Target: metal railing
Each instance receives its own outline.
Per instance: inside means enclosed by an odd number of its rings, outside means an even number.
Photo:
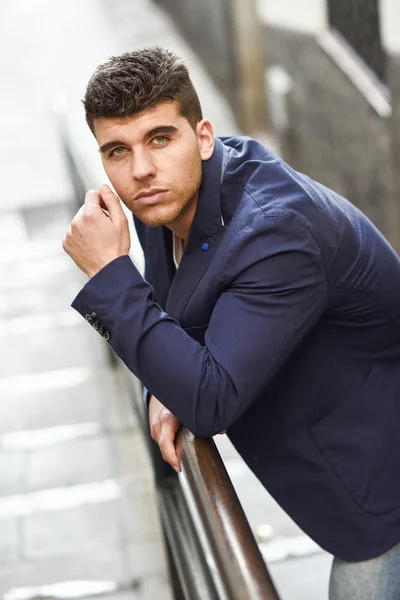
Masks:
[[[163,530],[168,554],[171,579],[175,600],[279,600],[278,596],[236,493],[215,444],[212,439],[197,439],[184,427],[177,434],[177,450],[181,460],[182,472],[179,476],[162,458],[158,445],[151,439],[147,415],[137,387],[130,376],[132,392],[136,397],[133,404],[147,442],[154,473]],[[79,201],[83,201],[82,192],[91,187],[86,170],[74,150],[66,125],[67,115],[58,107],[55,111],[59,134],[65,151],[72,182]],[[124,369],[125,376],[130,372]]]

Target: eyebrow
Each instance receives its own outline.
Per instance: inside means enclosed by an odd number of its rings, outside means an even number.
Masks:
[[[168,125],[162,125],[152,129],[146,133],[145,138],[148,139],[155,135],[164,134],[171,134],[177,132],[178,130],[176,127]],[[126,146],[126,143],[119,140],[115,140],[106,143],[102,145],[99,149],[100,153],[105,153],[109,150],[116,147],[122,146]]]
[[[161,125],[151,130],[147,133],[145,137],[148,139],[158,134],[169,134],[177,132],[178,130],[176,127],[172,126],[165,125]]]

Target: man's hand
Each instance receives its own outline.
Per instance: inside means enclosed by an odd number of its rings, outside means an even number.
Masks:
[[[181,472],[180,460],[177,454],[175,446],[175,437],[181,425],[180,421],[155,397],[151,395],[149,403],[149,418],[151,437],[157,442],[159,446],[164,460],[170,464],[177,472]],[[220,432],[221,436],[226,433],[226,429]]]
[[[158,443],[164,460],[170,464],[177,472],[181,471],[180,463],[175,446],[175,437],[181,425],[180,421],[160,402],[152,395],[149,402],[149,418],[151,437]]]
[[[130,237],[127,219],[122,209],[119,198],[112,192],[108,185],[101,185],[100,193],[93,190],[87,192],[84,205],[80,209],[70,225],[63,242],[63,249],[73,259],[80,269],[90,277],[94,275],[115,258],[128,254],[130,247]]]

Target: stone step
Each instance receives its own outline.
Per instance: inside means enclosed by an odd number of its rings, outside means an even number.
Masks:
[[[108,431],[116,431],[133,427],[135,422],[132,407],[132,399],[121,385],[117,376],[104,369],[100,371],[94,368],[78,366],[47,372],[33,373],[15,377],[0,379],[0,436],[9,433],[52,428],[90,423],[98,423]]]
[[[72,327],[33,332],[22,335],[15,335],[8,338],[6,343],[0,344],[0,389],[7,386],[7,379],[22,375],[27,375],[40,372],[45,373],[66,368],[71,367],[100,367],[108,360],[109,352],[107,342],[94,330],[85,323],[85,327],[78,325]]]
[[[48,256],[29,260],[29,258],[23,259],[15,263],[6,263],[0,264],[0,277],[2,293],[14,290],[29,288],[29,289],[41,287],[45,289],[62,286],[68,281],[77,281],[81,273],[73,262],[71,258],[65,254]]]
[[[4,292],[3,281],[0,285],[0,318],[11,318],[20,316],[42,314],[44,310],[48,314],[59,311],[68,310],[75,312],[69,307],[74,298],[88,279],[80,278],[79,274],[76,274],[56,285],[36,286],[34,285],[15,287]]]

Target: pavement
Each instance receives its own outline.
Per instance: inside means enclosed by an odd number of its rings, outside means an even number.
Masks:
[[[140,46],[157,44],[168,46],[186,58],[206,114],[211,119],[218,135],[239,133],[229,107],[171,21],[151,0],[37,0],[4,0],[0,4],[0,64],[3,93],[0,97],[0,120],[4,143],[0,147],[2,191],[0,233],[0,597],[6,600],[26,600],[34,598],[90,598],[100,596],[113,600],[171,598],[149,460],[131,406],[132,399],[109,355],[106,343],[68,306],[86,280],[61,249],[61,241],[77,206],[51,108],[61,91],[70,106],[70,131],[93,188],[105,180],[93,140],[85,125],[80,100],[92,70],[111,55]],[[326,600],[331,557],[316,547],[275,503],[237,455],[226,436],[217,436],[216,441],[283,600]]]

